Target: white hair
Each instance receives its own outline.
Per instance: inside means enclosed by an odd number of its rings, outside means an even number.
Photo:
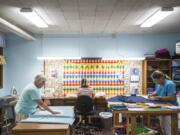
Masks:
[[[35,76],[34,81],[35,82],[39,83],[38,82],[46,81],[46,79],[44,75],[40,74],[39,74]]]

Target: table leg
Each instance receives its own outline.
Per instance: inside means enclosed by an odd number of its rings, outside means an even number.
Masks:
[[[149,116],[146,115],[144,116],[143,117],[143,124],[148,127],[150,127],[150,123],[151,121],[150,122],[151,118],[150,120],[151,116],[147,115]]]
[[[126,134],[129,135],[129,131],[130,127],[129,128],[130,124],[130,122],[129,118],[130,120],[129,115],[126,115],[127,125],[126,130]]]
[[[136,130],[136,115],[132,114],[134,115],[131,114],[131,135],[136,135],[135,128]]]
[[[178,133],[178,114],[172,114],[171,117],[171,135],[177,135]]]

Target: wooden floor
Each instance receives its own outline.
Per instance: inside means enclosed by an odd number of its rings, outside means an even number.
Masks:
[[[107,131],[98,132],[94,132],[91,134],[96,135],[113,135],[113,132],[112,131],[108,131],[106,130]],[[74,133],[73,133],[72,135],[78,135]]]
[[[104,132],[99,133],[101,132],[94,133],[93,135],[113,135],[113,132],[111,131],[102,131]],[[2,133],[2,135],[14,135],[10,133],[8,134]],[[77,134],[72,134],[75,135]]]
[[[113,135],[113,132],[112,131],[104,130],[104,131],[95,133],[92,135]],[[2,133],[1,135],[14,135],[10,133],[8,134]],[[74,132],[73,135],[76,135]],[[180,135],[180,131],[179,134],[177,135]]]
[[[113,135],[113,132],[108,130],[104,130],[101,132],[94,132],[93,135]],[[0,135],[15,135],[11,133],[6,134],[5,132],[1,133]],[[74,132],[72,135],[76,135]]]

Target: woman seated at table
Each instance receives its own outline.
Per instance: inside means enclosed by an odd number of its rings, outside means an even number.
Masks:
[[[80,88],[79,86],[77,94],[79,96],[85,95],[86,96],[90,96],[88,97],[93,98],[94,94],[93,93],[93,88],[91,87],[89,87],[87,79],[82,79],[80,84]],[[92,122],[91,123],[91,118],[92,117],[88,116],[88,123],[91,124]],[[80,114],[79,119],[79,123],[83,122],[82,121],[82,117]]]
[[[179,105],[177,104],[176,93],[176,86],[172,80],[170,80],[170,79],[167,75],[162,72],[158,70],[157,70],[153,72],[151,76],[153,80],[156,84],[155,88],[155,92],[152,93],[149,97],[150,99],[155,100],[159,100],[163,101],[168,102],[174,105]],[[171,133],[171,120],[170,116],[164,116],[160,117],[160,122],[162,129],[164,133],[164,135],[170,135]]]

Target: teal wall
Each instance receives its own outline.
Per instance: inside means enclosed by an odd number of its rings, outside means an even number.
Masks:
[[[5,38],[4,34],[0,33],[0,47],[4,47],[3,48],[5,47]],[[4,77],[3,75],[3,80],[7,79],[6,78],[5,75],[6,77],[6,65],[4,65],[3,68],[4,68],[3,73]],[[0,95],[4,95],[3,94],[5,91],[4,86],[1,90],[0,88]],[[3,85],[5,86],[5,80]],[[6,53],[4,49],[4,54]]]
[[[77,36],[47,35],[43,38],[37,35],[37,41],[28,41],[13,35],[8,35],[6,38],[6,45],[7,45],[5,49],[6,53],[6,58],[7,62],[6,66],[5,87],[3,94],[5,95],[9,94],[9,92],[12,86],[15,86],[18,91],[20,92],[26,84],[31,82],[34,76],[41,71],[42,67],[42,61],[35,59],[39,56],[52,56],[75,57],[118,57],[122,56],[131,57],[142,57],[146,53],[154,53],[154,51],[160,48],[167,48],[173,55],[175,48],[175,44],[180,38],[180,33],[176,33],[172,34],[152,34],[144,35],[146,34],[126,35],[118,35],[114,37],[106,35],[107,36],[92,36],[88,35],[84,36]]]

